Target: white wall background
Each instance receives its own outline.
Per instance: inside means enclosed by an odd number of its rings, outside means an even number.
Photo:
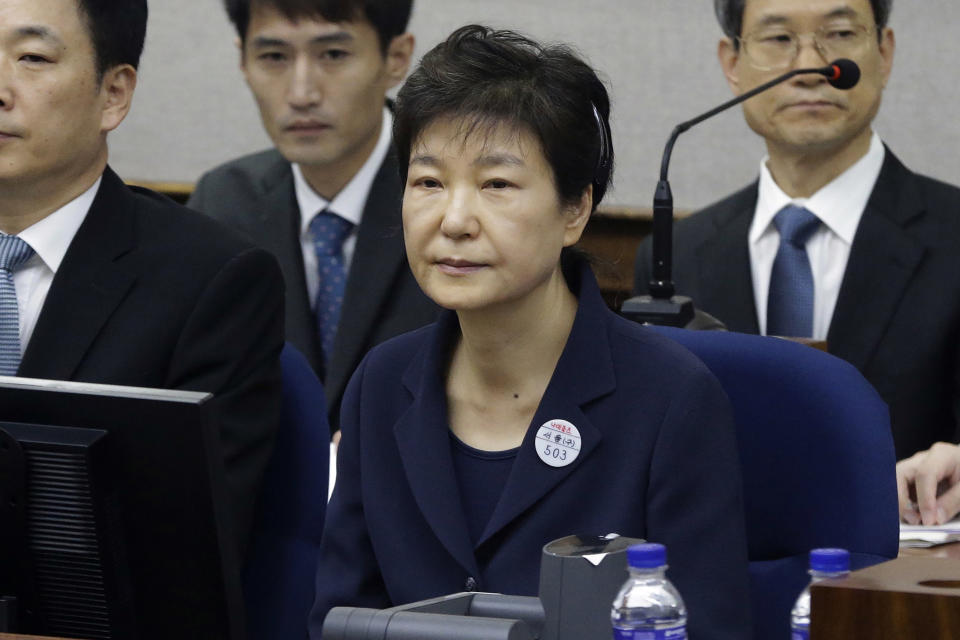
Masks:
[[[417,36],[421,55],[462,23],[475,22],[520,30],[540,40],[572,43],[607,78],[613,101],[613,129],[617,160],[615,183],[608,204],[649,207],[658,174],[662,147],[674,125],[730,97],[714,54],[720,33],[707,0],[416,0],[411,29]],[[239,70],[234,35],[218,0],[151,0],[147,43],[132,114],[111,137],[111,165],[126,179],[193,181],[208,168],[239,155],[270,145]],[[956,26],[960,21],[960,4],[955,0],[899,0],[894,7],[892,21],[898,44],[892,80],[875,127],[909,167],[947,181],[960,183],[960,69],[954,66],[960,57]],[[701,207],[754,179],[763,147],[735,109],[682,135],[674,152],[670,176],[678,209]]]

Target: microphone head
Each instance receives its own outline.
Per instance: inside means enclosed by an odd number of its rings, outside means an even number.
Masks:
[[[851,89],[858,83],[861,74],[859,66],[851,60],[842,58],[835,60],[826,67],[831,71],[827,74],[827,79],[830,85],[838,89],[845,90]]]

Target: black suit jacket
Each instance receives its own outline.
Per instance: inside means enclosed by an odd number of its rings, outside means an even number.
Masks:
[[[308,299],[300,239],[300,213],[296,199],[291,165],[275,149],[233,160],[202,176],[188,205],[230,226],[273,253],[280,262],[287,285],[286,312],[286,337],[306,355],[314,368],[323,378],[331,427],[337,429],[341,398],[350,376],[367,351],[380,342],[433,321],[439,310],[421,291],[408,267],[403,240],[400,213],[402,190],[395,156],[391,151],[380,167],[370,190],[359,227],[355,251],[348,277],[339,326],[328,370],[324,372],[315,318]]]
[[[225,228],[152,192],[129,188],[108,168],[89,212],[72,241],[55,276],[18,371],[19,376],[111,384],[202,391],[215,394],[231,506],[241,551],[247,538],[259,483],[271,451],[281,403],[279,356],[282,345],[282,277],[273,256],[249,244]]]
[[[338,480],[328,509],[318,562],[316,602],[310,618],[311,639],[320,640],[323,619],[332,606],[384,607],[466,590],[536,596],[542,547],[551,540],[571,534],[617,533],[667,544],[671,576],[688,607],[690,638],[749,638],[750,628],[746,546],[738,457],[730,407],[720,385],[702,363],[677,344],[608,311],[589,267],[582,263],[567,278],[580,303],[572,330],[512,467],[503,492],[479,541],[471,539],[452,458],[444,373],[460,331],[455,313],[445,312],[438,323],[387,342],[372,351],[357,370],[344,397],[343,436],[338,456]],[[547,466],[533,448],[545,422],[563,418],[576,426],[582,439],[579,456],[566,467]]]
[[[960,189],[911,172],[887,148],[884,164],[857,229],[827,338],[829,351],[855,365],[889,403],[897,456],[901,459],[940,440],[957,441],[960,421]],[[676,224],[674,242],[674,277],[678,293],[690,296],[698,307],[720,319],[733,331],[758,333],[747,237],[757,199],[756,183]],[[635,290],[645,293],[650,274],[650,239],[637,252]]]

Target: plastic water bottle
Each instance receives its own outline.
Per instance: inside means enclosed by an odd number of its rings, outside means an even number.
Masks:
[[[686,640],[686,608],[678,591],[666,577],[666,549],[662,544],[646,543],[630,546],[627,551],[627,557],[630,575],[613,601],[611,615],[614,640]]]
[[[811,584],[827,579],[843,577],[849,575],[849,551],[842,549],[826,548],[811,550],[809,558],[810,566]],[[791,640],[809,640],[810,610],[810,588],[808,585],[800,594],[791,612]]]

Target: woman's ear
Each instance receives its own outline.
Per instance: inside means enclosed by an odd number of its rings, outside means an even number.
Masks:
[[[593,209],[593,185],[591,184],[583,190],[580,198],[576,203],[569,206],[565,211],[566,221],[566,226],[564,236],[564,247],[571,246],[578,242],[588,221]]]

